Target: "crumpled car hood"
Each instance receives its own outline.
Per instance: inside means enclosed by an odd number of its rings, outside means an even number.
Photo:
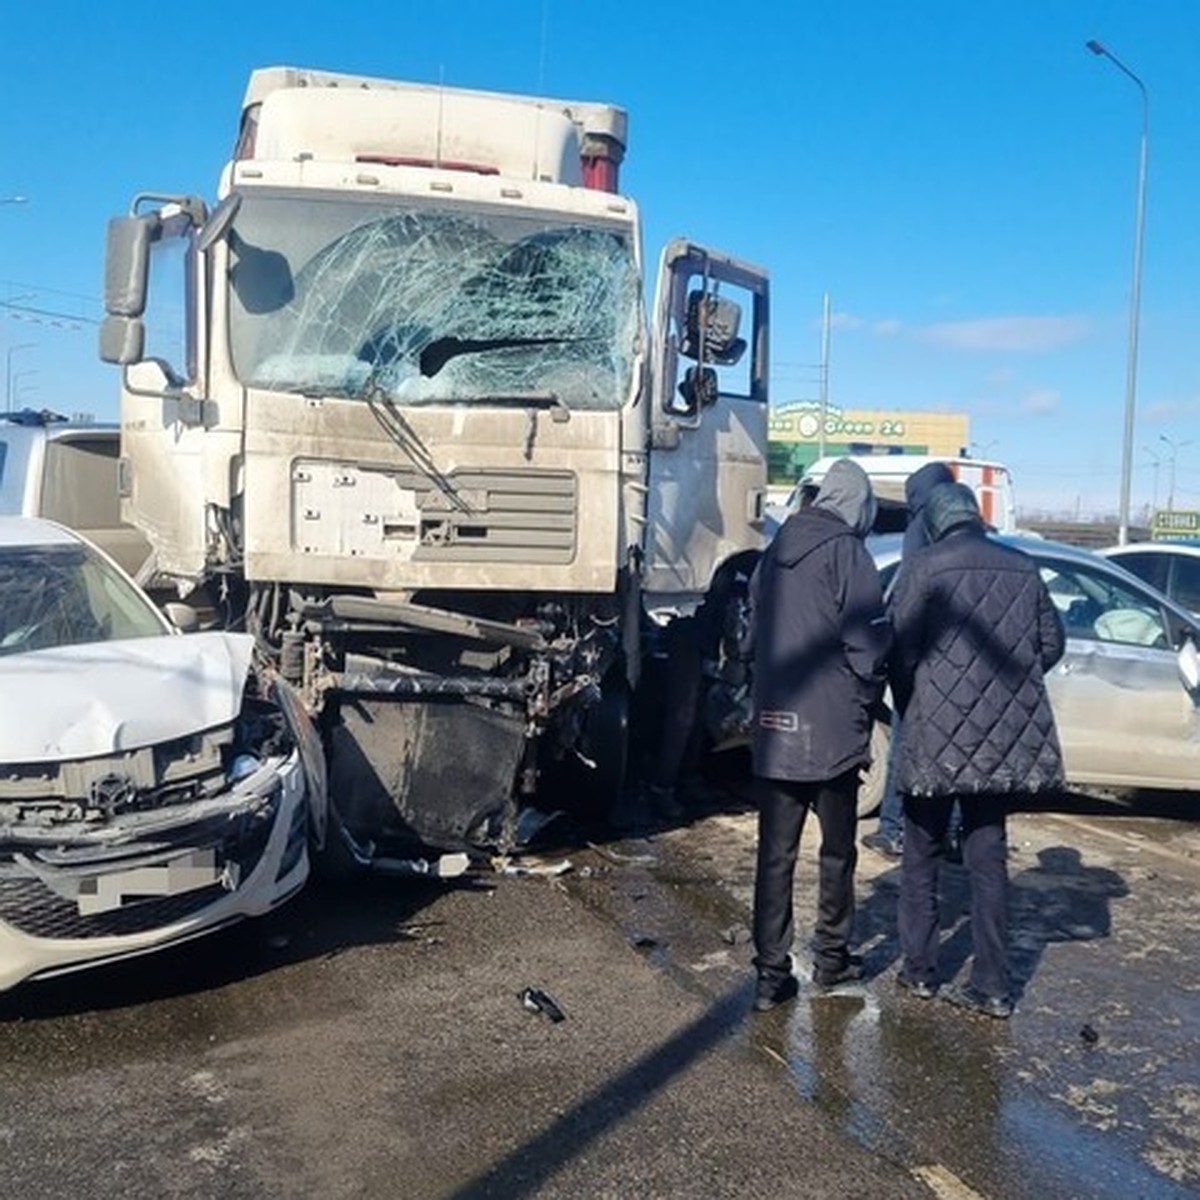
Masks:
[[[252,635],[211,632],[66,646],[0,658],[0,763],[26,763],[87,758],[153,745],[231,722],[240,711],[254,644]]]

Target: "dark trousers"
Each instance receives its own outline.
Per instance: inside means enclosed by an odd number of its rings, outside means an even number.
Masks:
[[[762,977],[780,979],[791,972],[790,951],[794,936],[793,903],[794,871],[800,839],[809,807],[815,809],[821,828],[818,910],[813,946],[815,964],[823,970],[835,971],[845,967],[854,918],[853,877],[857,859],[855,841],[858,770],[853,770],[833,780],[820,782],[795,782],[756,778],[756,793],[759,813],[754,908],[755,965]]]
[[[1009,996],[1007,957],[1007,858],[1006,819],[1009,797],[973,794],[961,799],[964,863],[968,872],[971,895],[971,930],[973,958],[970,982],[977,990],[991,997]],[[946,833],[957,796],[929,797],[905,796],[903,850],[898,924],[904,972],[910,979],[936,984],[940,931],[938,876]]]

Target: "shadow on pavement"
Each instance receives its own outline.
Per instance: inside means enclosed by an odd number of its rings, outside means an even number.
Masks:
[[[492,881],[468,876],[452,882],[404,881],[382,877],[365,877],[335,884],[311,880],[299,895],[274,912],[163,950],[53,978],[26,982],[0,997],[0,1022],[54,1019],[68,1015],[116,1009],[217,989],[306,960],[336,957],[352,947],[436,938],[436,928],[419,923],[419,913],[439,895],[454,888],[491,889]]]
[[[1121,875],[1107,867],[1087,866],[1076,848],[1056,845],[1038,851],[1038,864],[1009,876],[1009,958],[1013,999],[1019,999],[1032,979],[1048,944],[1108,938],[1111,932],[1110,901],[1129,895],[1129,887]],[[895,867],[861,885],[856,926],[860,944],[868,948],[863,960],[868,979],[883,974],[900,958],[897,928],[900,869]],[[939,959],[939,981],[948,982],[962,970],[971,954],[969,877],[964,867],[943,864],[940,881],[942,942]]]
[[[749,985],[738,987],[717,1001],[706,1013],[554,1121],[546,1130],[523,1144],[481,1176],[453,1193],[454,1200],[476,1200],[483,1197],[518,1197],[537,1193],[556,1172],[583,1153],[589,1144],[638,1110],[648,1099],[745,1022],[749,1004]]]

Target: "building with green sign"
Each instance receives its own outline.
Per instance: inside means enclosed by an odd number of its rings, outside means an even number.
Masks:
[[[846,410],[828,403],[825,410],[824,454],[917,454],[954,458],[966,456],[969,439],[969,419],[965,413],[883,410]],[[776,487],[791,486],[821,454],[821,407],[818,402],[803,401],[772,408],[769,420],[769,483]]]

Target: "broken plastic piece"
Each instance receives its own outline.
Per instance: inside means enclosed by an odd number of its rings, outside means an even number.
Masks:
[[[423,858],[403,859],[382,857],[374,859],[371,864],[373,868],[381,873],[399,875],[420,875],[438,878],[454,878],[462,875],[469,869],[470,861],[468,854],[460,852],[441,856],[431,861]]]
[[[566,1019],[566,1015],[557,1003],[545,992],[541,989],[526,987],[518,995],[523,1005],[528,1011],[544,1013],[554,1023],[559,1023]]]
[[[499,873],[511,876],[530,876],[553,877],[562,875],[571,871],[574,867],[570,860],[564,859],[554,862],[529,861],[523,862],[514,861],[507,856],[494,856],[492,862],[493,868]]]

